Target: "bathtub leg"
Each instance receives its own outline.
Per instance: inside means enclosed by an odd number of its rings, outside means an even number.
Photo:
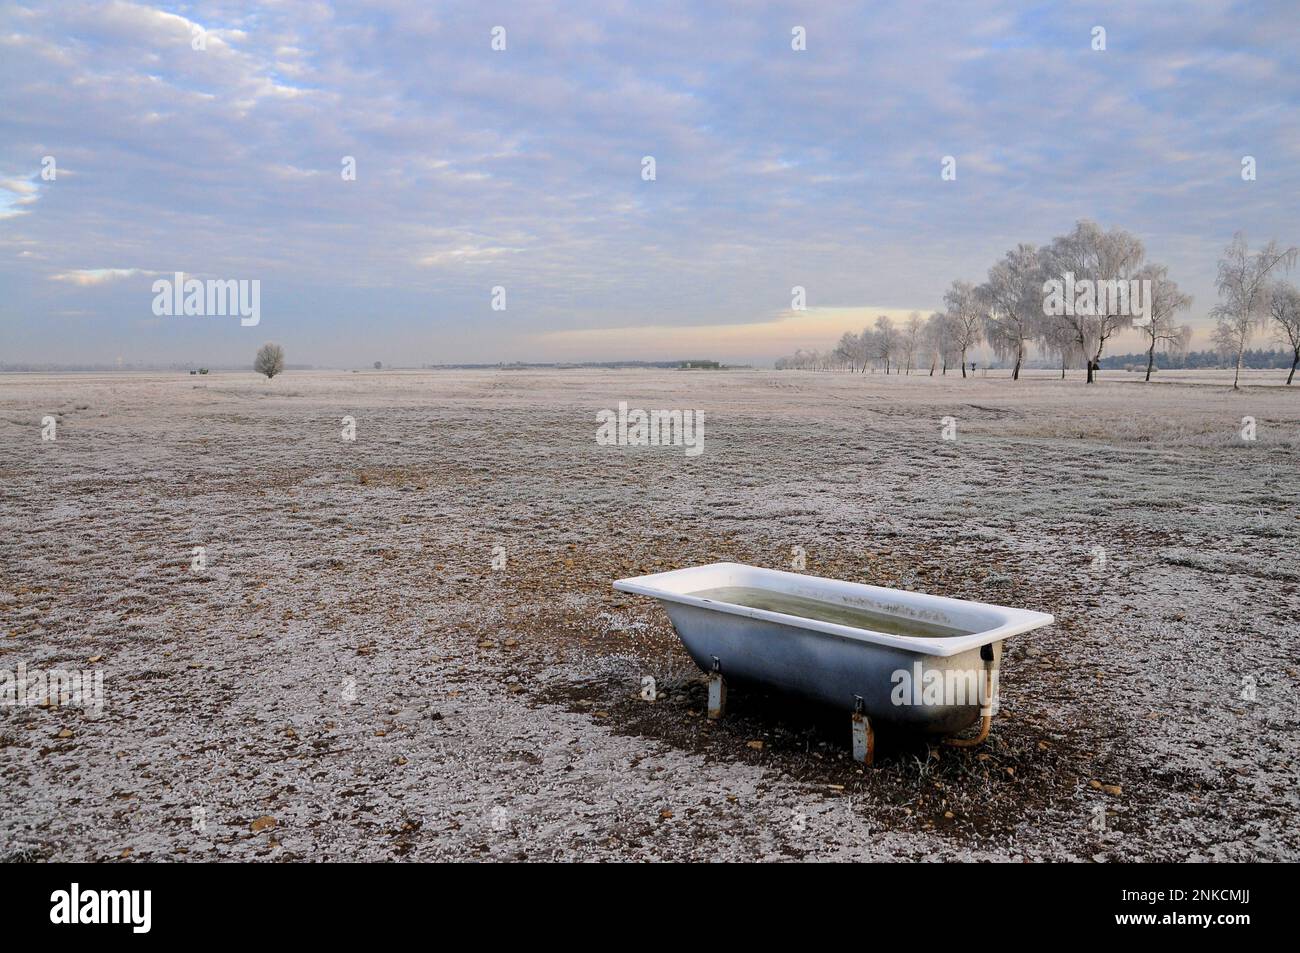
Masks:
[[[865,711],[863,700],[860,696],[855,696],[855,705],[852,717],[852,733],[853,755],[855,760],[867,766],[872,766],[874,759],[875,740],[873,727]]]
[[[712,672],[710,673],[708,685],[708,708],[707,717],[711,720],[717,720],[725,714],[726,698],[726,682],[722,675],[719,659],[714,655]]]

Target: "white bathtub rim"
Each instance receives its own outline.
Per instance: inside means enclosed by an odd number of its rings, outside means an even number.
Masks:
[[[722,562],[615,580],[614,589],[657,599],[822,633],[860,642],[883,645],[929,656],[948,657],[1052,624],[1055,617],[1042,612],[891,588],[727,562]],[[787,578],[806,584],[810,580],[833,584],[833,588],[892,597],[910,597],[924,604],[963,610],[976,609],[1000,616],[1000,625],[965,635],[936,638],[903,636],[701,598],[663,587],[662,583],[704,570],[734,569],[756,570],[760,575]]]

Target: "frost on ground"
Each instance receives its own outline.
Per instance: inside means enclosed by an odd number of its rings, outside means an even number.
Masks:
[[[1092,389],[1075,380],[736,372],[292,373],[268,382],[250,375],[0,376],[0,669],[102,669],[107,699],[98,718],[76,706],[0,706],[0,856],[15,859],[1083,859],[1299,860],[1297,670],[1300,390],[1197,381],[1144,386],[1117,372]],[[1056,626],[1008,641],[1001,676],[1002,708],[986,746],[944,750],[882,732],[879,765],[864,771],[849,758],[849,717],[736,690],[724,721],[705,720],[705,685],[655,604],[611,591],[615,577],[726,559],[788,569],[793,546],[807,550],[807,572],[1052,611]],[[625,400],[633,407],[701,409],[706,419],[706,452],[596,446],[596,412]],[[957,441],[941,441],[942,417],[956,418]],[[639,697],[644,675],[659,685],[654,704]],[[40,439],[44,415],[58,420],[55,441]],[[341,440],[344,415],[356,418],[356,442]],[[1256,440],[1241,439],[1244,416],[1255,418]]]

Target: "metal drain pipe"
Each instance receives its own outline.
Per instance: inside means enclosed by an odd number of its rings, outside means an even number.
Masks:
[[[960,748],[976,747],[986,741],[990,733],[994,702],[993,693],[993,668],[995,655],[992,643],[981,647],[981,657],[985,664],[985,702],[982,708],[981,726],[979,732],[971,738],[943,738],[942,743],[948,746]]]

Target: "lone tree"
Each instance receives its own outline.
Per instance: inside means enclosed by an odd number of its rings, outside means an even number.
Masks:
[[[1286,384],[1292,384],[1297,365],[1300,364],[1300,291],[1293,284],[1278,282],[1269,291],[1269,307],[1271,316],[1278,326],[1278,339],[1293,352],[1293,358]]]
[[[1279,266],[1288,271],[1296,262],[1298,251],[1296,247],[1281,250],[1275,241],[1271,241],[1258,252],[1251,255],[1244,233],[1237,232],[1219,262],[1217,285],[1222,301],[1211,313],[1217,322],[1214,338],[1220,346],[1235,352],[1234,390],[1239,389],[1239,378],[1245,352],[1254,331],[1268,321],[1268,298],[1266,282],[1270,273]]]
[[[261,347],[256,355],[253,368],[256,372],[264,374],[269,380],[283,371],[285,365],[283,348],[277,344],[268,342]]]

